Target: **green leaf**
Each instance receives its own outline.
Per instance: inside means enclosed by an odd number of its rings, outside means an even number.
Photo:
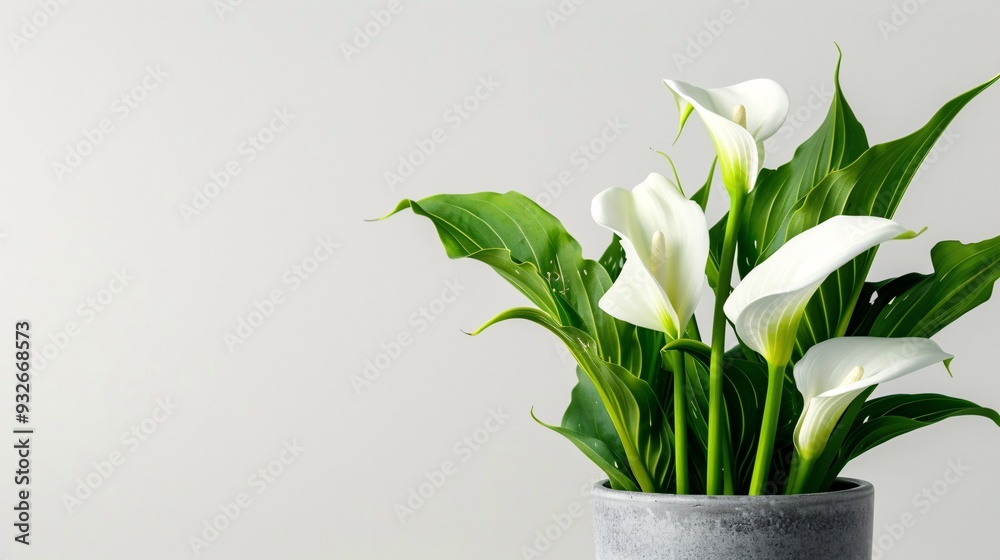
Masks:
[[[693,437],[688,438],[689,447],[688,451],[691,470],[691,477],[689,489],[692,493],[704,493],[707,489],[707,468],[709,393],[709,370],[706,362],[701,358],[685,353],[685,371],[686,407],[688,415],[688,426],[690,433]]]
[[[729,437],[732,447],[732,464],[735,493],[745,493],[749,490],[767,390],[768,376],[766,364],[727,357],[724,363],[724,382],[723,389],[728,417]],[[708,357],[699,352],[692,352],[686,356],[689,425],[694,437],[689,439],[692,459],[696,457],[695,450],[704,459],[707,448],[709,401],[709,376]],[[802,398],[790,383],[784,387],[779,424],[779,438],[789,439],[802,408]],[[699,478],[697,482],[703,491],[705,465],[696,462]]]
[[[618,469],[624,472],[629,478],[634,479],[629,469],[627,459],[621,439],[608,412],[604,407],[598,392],[594,384],[582,368],[577,367],[576,372],[578,381],[571,393],[571,401],[564,414],[561,423],[562,428],[584,436],[600,440],[610,453],[612,458],[611,463]]]
[[[1000,414],[991,409],[982,407],[969,401],[937,394],[898,394],[874,399],[865,403],[842,446],[841,456],[843,464],[854,459],[877,446],[899,436],[914,430],[931,425],[945,419],[961,416],[980,416],[990,419],[1000,427]]]
[[[739,235],[739,255],[736,263],[743,277],[758,264],[775,252],[786,241],[786,228],[797,203],[831,172],[842,168],[855,161],[869,147],[865,131],[844,97],[839,80],[841,58],[838,46],[838,58],[834,75],[834,95],[825,120],[809,139],[797,148],[792,159],[775,170],[763,169],[753,190],[749,193]]]
[[[953,119],[965,105],[997,80],[997,77],[951,100],[923,127],[909,136],[870,148],[849,166],[829,174],[798,203],[788,223],[784,236],[787,240],[833,216],[842,215],[874,216],[891,218],[920,164]],[[797,338],[795,358],[816,343],[845,333],[853,311],[874,258],[876,249],[872,249],[830,275],[807,306]]]
[[[912,273],[899,277],[876,282],[865,282],[852,315],[850,323],[846,332],[847,336],[869,336],[879,314],[896,298],[921,282],[927,275],[916,273]]]
[[[608,274],[612,282],[616,281],[620,274],[626,259],[624,249],[621,245],[619,236],[614,235],[612,241],[607,248],[599,261]]]
[[[502,194],[485,192],[474,194],[436,195],[418,201],[402,200],[389,216],[409,207],[417,215],[429,218],[434,225],[449,257],[477,259],[489,265],[540,308],[557,318],[561,325],[578,327],[592,337],[601,356],[614,363],[621,363],[621,340],[629,327],[600,310],[597,303],[611,285],[611,279],[602,264],[583,258],[581,247],[556,218],[525,196],[515,192]]]
[[[927,276],[920,276],[918,281],[886,303],[875,319],[871,331],[872,336],[893,337],[929,337],[972,309],[985,302],[991,297],[994,284],[1000,277],[1000,236],[977,243],[966,244],[956,241],[945,241],[937,244],[931,251],[934,274]]]
[[[577,328],[561,325],[550,315],[539,309],[527,308],[514,308],[500,314],[483,325],[475,334],[499,322],[511,319],[529,320],[545,328],[562,340],[592,383],[621,441],[629,468],[642,491],[647,492],[667,492],[673,482],[672,478],[673,436],[668,419],[649,385],[619,365],[605,361],[597,352],[596,343],[588,334]]]
[[[581,451],[589,458],[608,476],[613,488],[618,490],[635,491],[641,491],[630,474],[622,470],[622,467],[627,468],[627,464],[619,462],[619,458],[615,454],[603,440],[580,433],[566,428],[547,424],[538,419],[532,410],[532,418],[540,424],[567,438]]]
[[[709,229],[709,252],[706,267],[706,272],[707,280],[711,288],[715,290],[718,284],[718,278],[720,273],[721,259],[725,237],[725,232],[728,216],[727,212],[716,224]]]
[[[649,383],[662,384],[665,378],[658,365],[658,354],[664,335],[618,321],[601,310],[597,304],[619,272],[625,257],[616,238],[601,263],[584,259],[580,247],[556,218],[518,192],[433,196],[419,201],[403,200],[389,216],[408,208],[432,221],[450,258],[473,258],[487,264],[540,308],[512,310],[488,323],[515,317],[530,319],[557,333],[570,349],[587,375],[578,385],[560,428],[552,428],[571,440],[621,488],[641,487],[645,491],[666,490],[672,454],[672,434]]]
[[[979,416],[987,418],[1000,426],[1000,414],[993,410],[979,406],[969,401],[937,394],[896,394],[864,402],[876,387],[871,387],[853,401],[835,429],[825,451],[813,472],[806,488],[811,492],[824,491],[829,488],[846,464],[864,453],[896,437],[950,418],[961,416]]]
[[[702,187],[694,194],[689,198],[698,204],[704,212],[706,210],[716,167],[717,167],[718,158],[716,156],[711,165],[708,177]]]
[[[788,222],[797,203],[817,184],[831,172],[851,163],[869,147],[865,131],[856,118],[841,90],[839,76],[841,58],[838,46],[838,59],[834,75],[834,93],[826,118],[813,135],[797,148],[791,160],[775,170],[762,168],[755,185],[748,195],[738,238],[737,267],[742,277],[783,245]],[[707,270],[710,285],[714,288],[717,282],[720,257],[724,238],[727,213],[710,230],[710,252]]]

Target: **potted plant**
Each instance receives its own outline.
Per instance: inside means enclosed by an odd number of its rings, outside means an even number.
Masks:
[[[599,260],[589,260],[557,219],[519,192],[441,195],[401,202],[390,216],[406,208],[432,221],[449,257],[477,259],[490,266],[534,304],[501,312],[472,334],[511,318],[533,322],[560,338],[576,360],[578,381],[560,425],[542,424],[567,438],[609,477],[594,489],[597,556],[602,559],[665,558],[870,559],[875,491],[868,482],[837,477],[848,461],[895,437],[953,416],[980,415],[1000,424],[1000,414],[968,401],[936,394],[899,394],[870,398],[878,384],[953,359],[929,337],[990,297],[1000,273],[1000,237],[974,243],[942,241],[930,251],[934,272],[873,281],[867,278],[879,245],[919,235],[891,220],[922,160],[957,113],[997,78],[954,98],[912,135],[872,147],[840,89],[838,59],[833,100],[824,123],[778,169],[763,169],[763,142],[782,126],[790,103],[783,87],[771,80],[755,80],[713,90],[665,79],[679,110],[680,131],[695,112],[714,142],[717,157],[703,186],[687,196],[674,169],[673,180],[654,172],[633,189],[610,188],[594,197],[592,217],[615,235]],[[710,228],[704,214],[717,167],[729,199],[729,212]],[[706,283],[715,291],[713,323],[705,329],[693,317]],[[727,327],[731,326],[739,343],[726,348]]]

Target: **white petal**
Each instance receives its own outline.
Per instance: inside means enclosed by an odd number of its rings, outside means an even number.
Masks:
[[[828,275],[857,256],[880,243],[903,236],[913,235],[908,230],[888,219],[863,216],[835,216],[787,241],[779,250],[751,271],[735,289],[724,305],[726,316],[734,323],[737,333],[746,344],[773,363],[787,363],[791,348],[802,312],[812,295]]]
[[[825,341],[810,348],[795,367],[794,373],[797,385],[804,394],[807,390],[811,396],[831,397],[857,390],[862,390],[872,385],[888,381],[936,363],[950,360],[952,356],[946,353],[932,340],[921,338],[842,337]],[[845,373],[859,365],[865,369],[863,379],[847,384],[843,383]]]
[[[808,400],[793,433],[793,442],[800,455],[807,459],[812,459],[822,454],[837,423],[845,411],[853,401],[864,389],[860,389],[833,397],[825,398],[819,397]]]
[[[703,89],[681,81],[663,80],[675,97],[681,117],[681,129],[692,109],[696,110],[708,129],[716,148],[724,181],[727,186],[738,184],[748,192],[753,188],[764,158],[762,143],[780,129],[787,115],[789,104],[788,95],[781,85],[771,80],[757,79],[722,88]],[[733,109],[741,104],[746,110],[746,129],[732,121]]]
[[[654,173],[631,191],[618,188],[609,189],[596,196],[592,205],[593,218],[601,225],[613,231],[622,238],[627,259],[620,279],[606,297],[613,306],[629,316],[621,316],[607,309],[613,316],[640,326],[649,326],[636,321],[643,315],[648,321],[650,312],[656,312],[658,317],[671,316],[673,327],[683,332],[700,299],[704,283],[704,267],[707,259],[709,242],[706,217],[698,204],[685,198],[678,188],[663,176]],[[651,244],[655,232],[663,233],[665,253],[662,266],[653,267]],[[650,288],[650,278],[658,288],[662,298]],[[639,311],[644,306],[652,310]],[[628,297],[637,301],[625,302]]]
[[[617,279],[600,300],[599,305],[601,309],[616,318],[644,328],[660,331],[664,331],[669,327],[672,334],[676,337],[679,331],[677,314],[661,285],[656,281],[639,259],[632,244],[623,237],[621,242],[626,254],[626,261]]]
[[[917,371],[935,363],[949,361],[953,356],[944,352],[931,340],[920,338],[843,337],[824,341],[810,348],[794,368],[795,384],[807,403],[795,431],[795,445],[808,458],[822,452],[833,429],[843,413],[855,398],[868,387]],[[852,382],[846,382],[850,373],[858,366],[864,369],[862,379]]]

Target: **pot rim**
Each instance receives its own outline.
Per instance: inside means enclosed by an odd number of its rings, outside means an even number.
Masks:
[[[659,493],[651,493],[612,489],[609,485],[609,479],[605,479],[594,484],[592,493],[595,499],[630,501],[644,500],[651,501],[669,501],[682,504],[687,503],[728,502],[734,505],[742,505],[760,502],[765,499],[773,503],[775,501],[791,504],[797,502],[835,499],[846,500],[866,498],[874,494],[874,486],[869,482],[859,479],[843,477],[838,477],[835,483],[846,484],[847,488],[818,493],[787,495],[764,495],[758,496],[736,495],[683,495]]]

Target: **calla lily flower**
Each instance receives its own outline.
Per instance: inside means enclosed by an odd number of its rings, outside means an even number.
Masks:
[[[777,251],[751,271],[733,291],[724,306],[725,314],[733,324],[742,342],[766,358],[769,364],[784,366],[790,359],[799,322],[809,300],[829,274],[864,252],[881,243],[893,239],[914,237],[915,233],[888,219],[864,216],[835,216],[799,234],[788,241]]]
[[[692,111],[696,111],[706,126],[716,148],[724,184],[731,193],[736,189],[745,193],[752,189],[762,166],[765,153],[762,142],[777,132],[784,122],[789,108],[789,98],[783,87],[775,81],[764,79],[756,79],[726,87],[710,89],[703,89],[681,81],[664,80],[664,84],[674,95],[680,116],[680,126],[679,135]]]
[[[808,462],[816,459],[824,450],[832,432],[843,413],[855,398],[867,388],[905,375],[939,362],[948,363],[953,356],[944,352],[934,341],[922,338],[845,337],[827,340],[810,348],[794,367],[794,376],[798,390],[802,393],[805,405],[794,432],[794,443],[802,459]]]
[[[619,277],[599,302],[600,307],[614,317],[635,325],[663,332],[676,339],[683,334],[700,299],[705,279],[704,272],[709,246],[708,228],[705,215],[698,204],[687,199],[676,185],[662,175],[654,173],[631,191],[617,187],[606,190],[595,197],[592,204],[592,215],[597,222],[620,236],[626,259]]]

